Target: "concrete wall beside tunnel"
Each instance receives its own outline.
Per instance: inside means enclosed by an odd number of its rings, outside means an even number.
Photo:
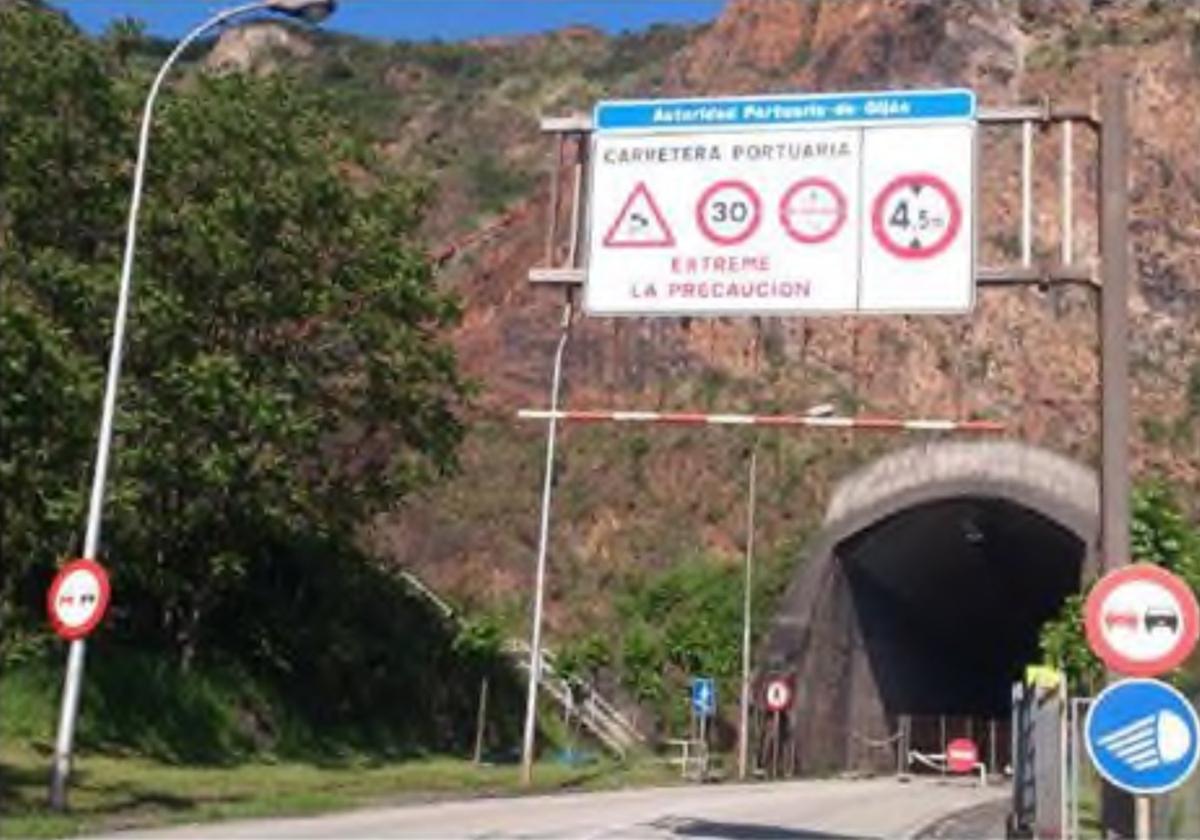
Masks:
[[[794,672],[798,689],[788,728],[797,772],[819,772],[866,764],[894,766],[895,757],[859,749],[865,739],[881,740],[894,733],[901,716],[955,715],[993,718],[1007,715],[1011,684],[1025,664],[1036,659],[1038,629],[1080,585],[1082,572],[1093,564],[1099,513],[1099,488],[1093,471],[1051,452],[1015,443],[935,443],[890,454],[844,479],[834,491],[822,529],[786,591],[768,635],[759,670]]]

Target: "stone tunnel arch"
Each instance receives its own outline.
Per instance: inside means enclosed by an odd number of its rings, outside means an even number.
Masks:
[[[1011,683],[1037,654],[1037,629],[1079,585],[1084,572],[1094,564],[1099,518],[1099,488],[1094,471],[1055,453],[1014,442],[935,443],[891,453],[848,476],[836,486],[822,526],[782,598],[765,643],[759,670],[794,672],[798,689],[788,726],[791,760],[799,773],[846,769],[863,758],[855,743],[858,737],[881,738],[895,731],[901,715],[964,715],[995,718],[1008,712]]]

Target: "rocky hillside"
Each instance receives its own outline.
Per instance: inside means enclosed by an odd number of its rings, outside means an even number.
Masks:
[[[891,0],[732,0],[714,25],[695,29],[662,28],[612,39],[582,27],[543,36],[455,45],[383,44],[336,36],[226,36],[214,58],[251,70],[287,61],[331,89],[351,114],[369,120],[395,165],[432,174],[438,190],[427,227],[431,243],[442,244],[515,209],[518,213],[496,238],[446,265],[446,277],[463,295],[466,315],[455,337],[465,367],[481,384],[474,425],[458,478],[376,525],[375,538],[390,556],[462,600],[524,619],[533,567],[543,430],[516,422],[516,408],[545,405],[561,296],[526,284],[526,271],[542,258],[549,146],[537,135],[538,116],[589,108],[596,98],[956,85],[972,87],[987,106],[1051,100],[1086,106],[1101,68],[1123,66],[1131,79],[1133,128],[1132,215],[1136,470],[1142,475],[1163,472],[1190,488],[1200,487],[1200,115],[1200,7],[1179,3],[1004,0],[952,3]],[[573,406],[795,411],[822,402],[873,413],[995,417],[1010,423],[1011,435],[1093,462],[1098,432],[1095,306],[1087,292],[985,289],[969,317],[580,322],[568,359],[566,403]],[[571,428],[564,435],[555,511],[551,598],[551,630],[560,637],[611,622],[610,594],[621,582],[689,555],[708,554],[735,563],[742,542],[745,452],[750,439],[732,431]],[[831,432],[765,434],[760,479],[760,545],[779,549],[816,523],[831,482],[855,464],[912,439]],[[989,131],[984,135],[981,240],[985,263],[1013,260],[1017,248],[1018,148],[1014,135]],[[1057,137],[1052,129],[1037,157],[1037,255],[1048,258],[1057,249]],[[1095,175],[1081,169],[1076,196],[1079,253],[1095,252]],[[1084,161],[1095,145],[1081,138],[1076,159]]]

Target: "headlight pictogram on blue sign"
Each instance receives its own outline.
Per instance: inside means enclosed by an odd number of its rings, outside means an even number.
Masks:
[[[1116,786],[1135,794],[1162,793],[1179,785],[1191,774],[1200,758],[1200,721],[1191,703],[1179,692],[1165,683],[1149,679],[1132,679],[1119,682],[1105,689],[1091,705],[1085,723],[1085,741],[1089,755],[1100,774]]]

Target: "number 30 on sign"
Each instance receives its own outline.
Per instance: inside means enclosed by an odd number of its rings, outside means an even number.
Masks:
[[[702,193],[696,207],[696,221],[703,235],[712,243],[728,246],[742,243],[752,236],[761,222],[761,200],[757,192],[745,182],[736,180],[723,180],[714,184]]]

